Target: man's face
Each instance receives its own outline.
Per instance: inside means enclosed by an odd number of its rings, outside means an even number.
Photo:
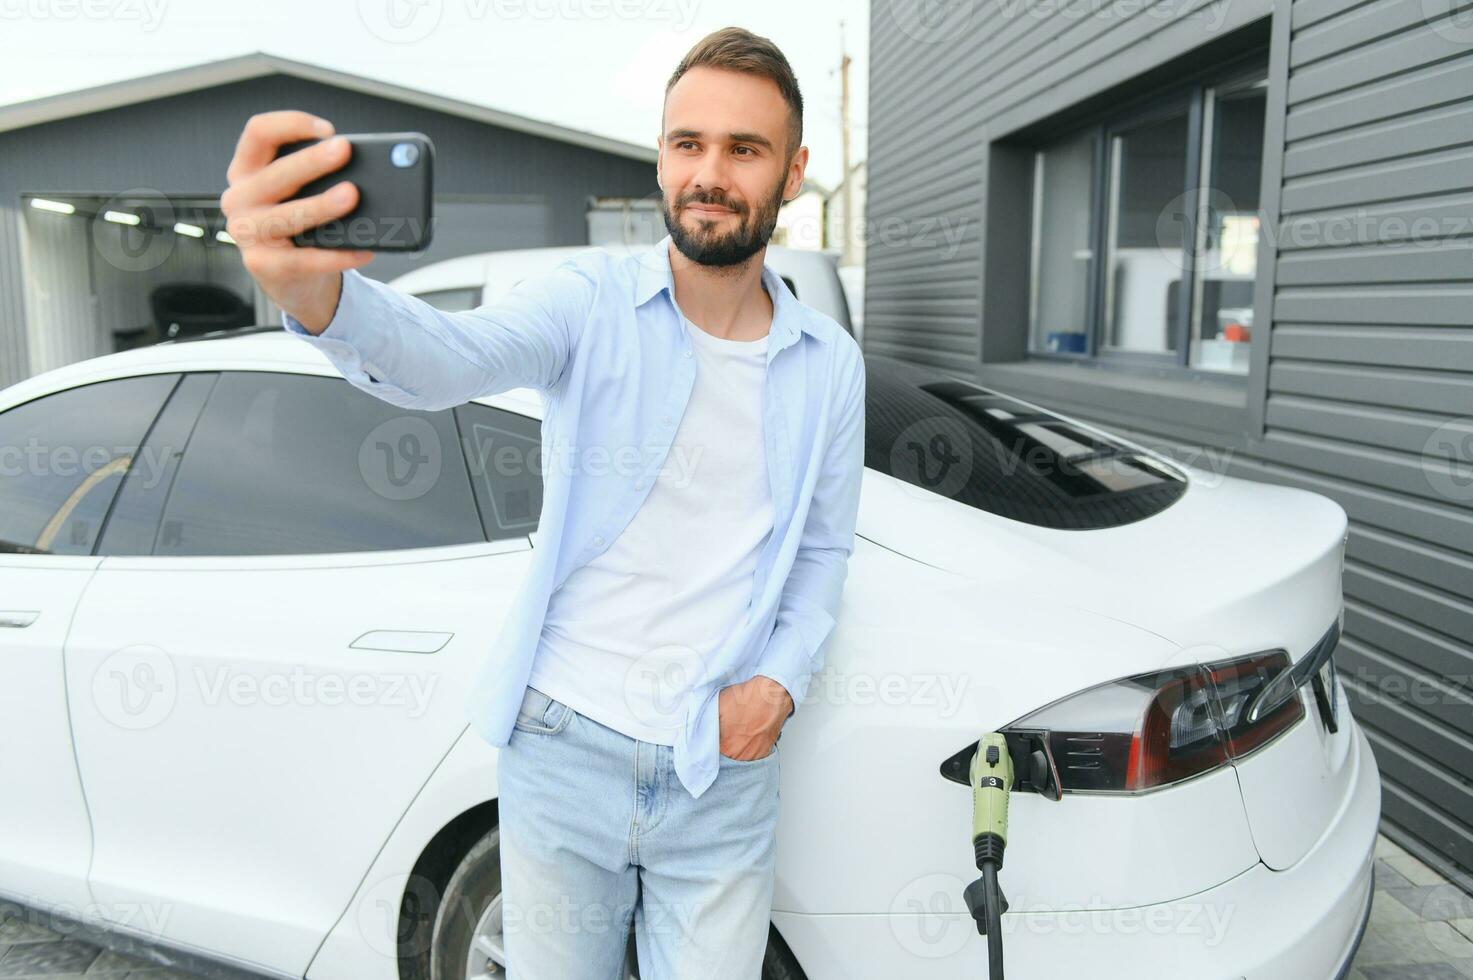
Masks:
[[[658,166],[662,190],[662,214],[675,246],[690,260],[709,266],[727,266],[739,263],[765,248],[773,232],[782,202],[800,189],[808,149],[802,147],[787,160],[789,109],[774,82],[758,76],[702,66],[689,70],[667,94]]]

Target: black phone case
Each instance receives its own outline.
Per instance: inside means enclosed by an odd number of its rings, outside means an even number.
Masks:
[[[289,201],[319,194],[343,180],[352,180],[359,192],[359,200],[353,211],[293,236],[295,245],[306,247],[402,252],[419,251],[427,247],[432,238],[433,144],[426,135],[417,132],[341,134],[351,142],[350,160],[338,170],[306,183]],[[393,165],[389,152],[396,143],[414,143],[419,149],[418,159],[407,168]],[[321,141],[305,140],[281,145],[275,159]]]

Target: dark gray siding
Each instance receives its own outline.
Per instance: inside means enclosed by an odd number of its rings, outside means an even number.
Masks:
[[[1235,6],[1214,30],[1194,4],[1109,17],[1069,15],[1072,5],[1048,5],[1048,16],[1006,15],[1007,5],[977,5],[943,31],[897,22],[889,4],[873,5],[869,226],[954,215],[980,232],[949,258],[938,245],[871,243],[868,259],[865,348],[942,367],[1116,429],[1189,459],[1211,451],[1233,475],[1298,486],[1334,497],[1352,517],[1345,581],[1347,631],[1339,654],[1347,691],[1382,766],[1387,833],[1445,870],[1473,869],[1473,473],[1473,218],[1473,33],[1466,4],[1300,0]],[[1093,368],[1023,362],[1028,206],[1019,173],[1027,158],[1008,143],[1015,134],[1134,79],[1144,87],[1215,48],[1226,50],[1239,40],[1270,43],[1269,119],[1265,139],[1265,227],[1278,229],[1260,247],[1258,311],[1252,374],[1246,386],[1192,390],[1168,377],[1113,376]]]
[[[590,195],[641,197],[658,191],[653,164],[291,76],[272,75],[0,133],[0,295],[0,388],[25,377],[24,315],[16,211],[21,193],[96,193],[108,196],[131,189],[151,189],[173,196],[219,197],[241,128],[252,114],[270,109],[299,108],[331,119],[339,133],[412,130],[426,133],[436,145],[435,195],[546,202],[551,212],[544,241],[506,243],[573,245],[587,243],[586,198]],[[406,258],[384,254],[376,258],[364,273],[386,280],[408,269]],[[459,235],[436,241],[414,264],[450,257],[441,250]]]

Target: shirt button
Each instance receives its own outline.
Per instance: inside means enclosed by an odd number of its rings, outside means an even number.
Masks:
[[[662,417],[661,422],[666,425],[670,424],[671,418],[667,415]]]
[[[604,539],[601,535],[593,537],[593,541],[595,545],[600,546],[604,543]]]
[[[641,482],[637,482],[633,485],[635,490],[641,490],[644,488],[644,484]]]
[[[684,356],[688,358],[692,357],[692,353],[689,349],[684,351]]]

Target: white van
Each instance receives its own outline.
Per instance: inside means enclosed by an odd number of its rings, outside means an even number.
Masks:
[[[499,298],[527,276],[552,270],[565,259],[595,246],[617,254],[646,250],[653,246],[641,245],[548,247],[487,252],[440,261],[397,277],[387,284],[448,312],[473,309]],[[837,266],[837,253],[768,245],[765,262],[775,270],[801,302],[833,318],[853,335],[854,331]]]

